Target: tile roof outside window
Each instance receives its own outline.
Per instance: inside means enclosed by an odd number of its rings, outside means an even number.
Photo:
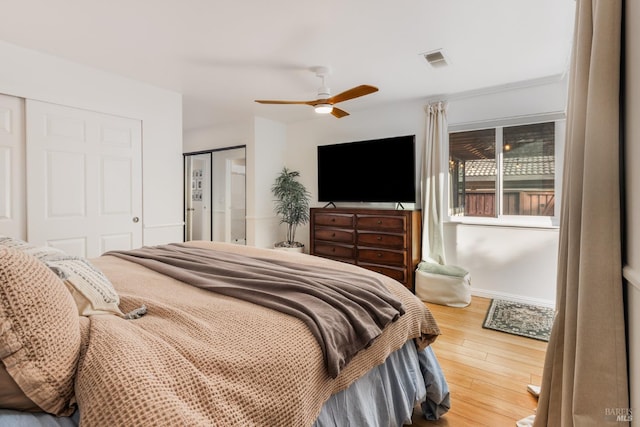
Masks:
[[[505,176],[548,175],[552,178],[555,170],[555,157],[550,155],[542,155],[540,156],[534,156],[507,158],[503,160],[503,172]],[[494,159],[481,159],[477,160],[469,160],[464,163],[466,177],[495,177],[496,173],[496,163]]]

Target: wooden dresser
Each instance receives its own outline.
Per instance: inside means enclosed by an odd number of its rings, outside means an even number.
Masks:
[[[312,208],[310,222],[310,250],[311,254],[357,265],[381,273],[397,280],[413,291],[414,287],[414,272],[421,259],[421,212],[416,210],[373,209],[359,208]]]

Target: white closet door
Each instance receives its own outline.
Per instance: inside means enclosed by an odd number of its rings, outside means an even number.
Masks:
[[[32,243],[54,246],[74,255],[86,257],[96,257],[109,250],[134,248],[142,245],[141,121],[26,99],[26,124],[28,240]]]
[[[0,235],[21,239],[26,239],[25,186],[24,163],[24,99],[0,94]]]

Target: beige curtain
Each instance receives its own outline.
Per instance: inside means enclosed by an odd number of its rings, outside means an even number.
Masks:
[[[426,117],[426,135],[421,175],[421,189],[423,224],[422,249],[422,259],[441,264],[446,264],[443,234],[443,218],[444,214],[443,197],[445,178],[441,162],[442,149],[448,135],[446,113],[447,105],[444,101],[430,104],[425,107]]]
[[[560,233],[557,291],[557,313],[547,352],[540,398],[534,426],[623,426],[629,424],[617,421],[617,415],[629,408],[621,256],[621,243],[619,165],[619,92],[621,17],[621,0],[577,0],[575,35],[571,64]]]

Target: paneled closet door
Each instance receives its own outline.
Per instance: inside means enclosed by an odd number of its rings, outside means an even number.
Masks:
[[[24,150],[24,100],[16,97],[0,94],[0,235],[21,239],[26,239],[25,182],[24,167],[25,163]]]
[[[141,163],[141,121],[31,100],[26,100],[26,124],[28,240],[35,244],[45,244],[59,248],[70,254],[86,257],[96,257],[109,250],[134,248],[142,245],[142,186]]]

